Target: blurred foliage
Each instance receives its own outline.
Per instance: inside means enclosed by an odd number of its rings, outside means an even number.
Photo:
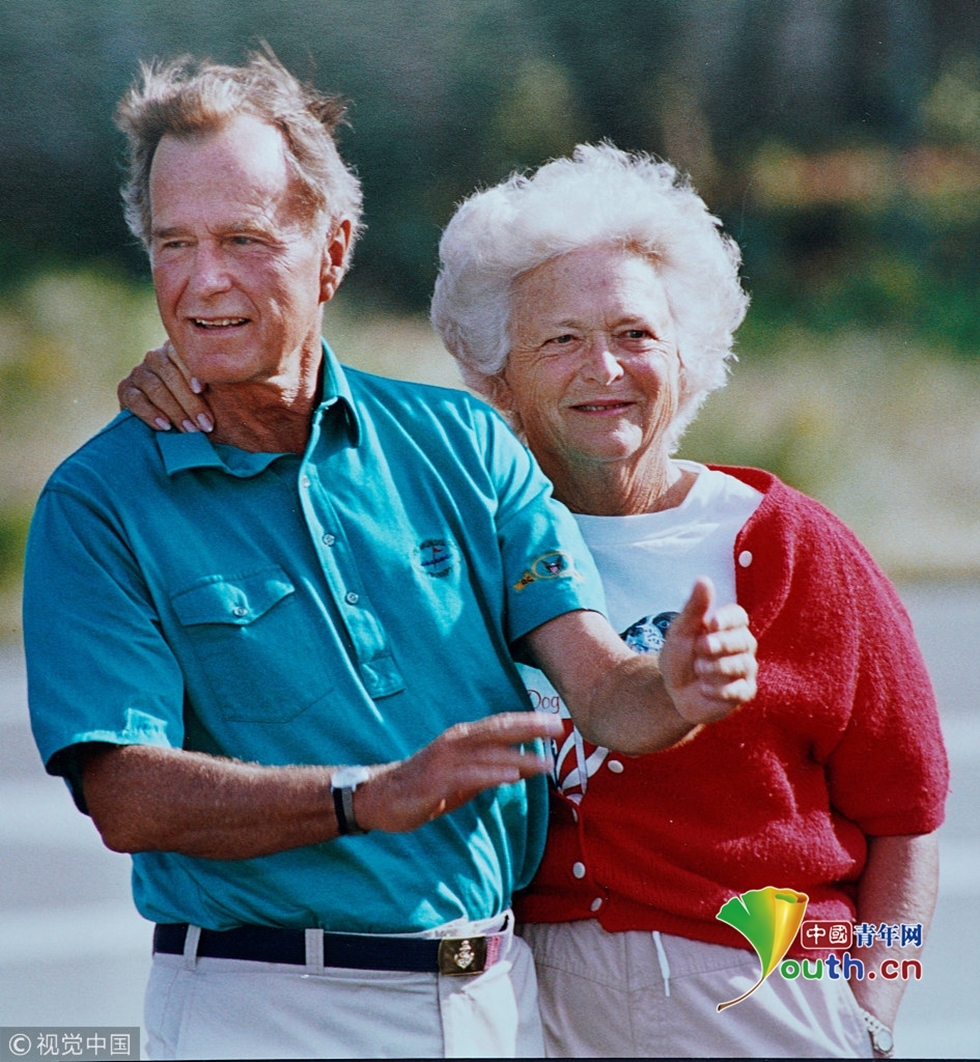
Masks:
[[[421,310],[431,290],[439,231],[456,202],[476,186],[570,149],[581,140],[611,139],[622,147],[660,153],[688,171],[744,249],[747,280],[764,315],[830,331],[846,323],[913,328],[971,356],[980,350],[977,315],[969,310],[980,298],[980,3],[967,0],[358,0],[0,0],[0,288],[50,264],[110,257],[135,275],[146,275],[142,252],[125,233],[118,204],[120,138],[111,125],[113,106],[143,60],[189,52],[234,62],[265,38],[293,71],[351,99],[352,124],[341,144],[365,182],[368,228],[348,287],[398,310]]]
[[[0,480],[0,642],[19,627],[19,581],[27,528],[37,495],[54,466],[114,416],[116,384],[147,348],[158,343],[163,335],[150,286],[125,275],[117,265],[93,262],[89,267],[53,270],[30,276],[0,296]]]
[[[20,563],[29,511],[53,465],[113,415],[115,382],[160,334],[143,252],[124,229],[118,198],[122,141],[112,124],[113,107],[143,61],[188,52],[234,63],[264,39],[298,76],[349,98],[352,127],[342,131],[341,147],[364,181],[368,230],[327,325],[343,358],[388,375],[456,384],[456,372],[421,317],[435,276],[437,239],[456,202],[479,186],[599,138],[669,158],[686,171],[742,248],[752,309],[739,337],[743,359],[728,390],[711,399],[683,449],[706,460],[763,463],[837,508],[893,571],[980,569],[975,522],[979,510],[980,278],[980,4],[975,0],[357,0],[0,0],[0,524],[0,638],[14,630]]]
[[[773,325],[801,322],[825,333],[860,324],[869,327],[900,327],[975,357],[980,351],[980,316],[975,312],[980,296],[980,152],[940,145],[919,145],[901,150],[890,145],[852,146],[810,156],[770,142],[758,152],[750,167],[754,197],[761,207],[749,223],[752,235],[742,241],[746,251],[745,269],[755,296],[757,320]]]
[[[28,530],[30,510],[19,509],[7,512],[0,510],[0,590],[16,578],[22,565]]]

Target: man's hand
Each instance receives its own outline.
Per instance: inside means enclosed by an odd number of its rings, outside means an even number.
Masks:
[[[659,658],[665,686],[680,717],[691,724],[709,723],[725,718],[737,707],[755,697],[757,666],[755,655],[757,643],[748,626],[748,616],[740,606],[733,604],[714,610],[715,589],[710,579],[702,578],[696,582],[685,608],[670,626]]]
[[[117,387],[117,396],[121,409],[131,412],[149,426],[158,430],[170,430],[173,425],[183,432],[212,431],[214,424],[213,416],[207,403],[200,397],[205,387],[189,373],[168,340],[163,345],[148,352],[143,360]]]
[[[501,714],[453,726],[413,756],[405,760],[376,767],[371,778],[356,790],[354,797],[356,819],[361,828],[397,832],[410,831],[441,815],[454,810],[485,790],[543,773],[549,769],[550,760],[521,750],[518,746],[540,738],[559,738],[563,730],[561,720],[556,716],[534,712]]]

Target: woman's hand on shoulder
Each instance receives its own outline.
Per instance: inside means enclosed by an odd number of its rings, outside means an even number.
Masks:
[[[141,362],[118,384],[117,395],[121,409],[132,413],[150,427],[162,431],[170,430],[175,427],[182,432],[212,431],[214,426],[212,411],[203,397],[205,387],[192,376],[180,360],[172,345],[167,341],[159,347],[149,351]]]

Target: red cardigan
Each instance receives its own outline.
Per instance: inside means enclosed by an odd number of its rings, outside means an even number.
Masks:
[[[751,948],[743,936],[714,916],[731,896],[768,885],[808,893],[807,919],[854,919],[855,886],[865,866],[867,836],[928,833],[941,825],[949,773],[933,693],[907,614],[893,588],[851,532],[825,508],[762,470],[722,468],[765,494],[763,501],[738,536],[735,546],[737,594],[759,643],[758,693],[754,701],[679,746],[635,759],[611,752],[578,806],[552,790],[547,849],[538,875],[516,902],[518,918],[531,923],[596,918],[608,931],[655,930],[724,945]]]

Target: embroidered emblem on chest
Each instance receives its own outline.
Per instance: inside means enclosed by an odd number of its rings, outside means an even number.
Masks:
[[[453,546],[444,539],[440,538],[432,538],[422,541],[414,551],[415,562],[422,572],[433,578],[444,578],[448,576],[455,566],[455,551]]]

